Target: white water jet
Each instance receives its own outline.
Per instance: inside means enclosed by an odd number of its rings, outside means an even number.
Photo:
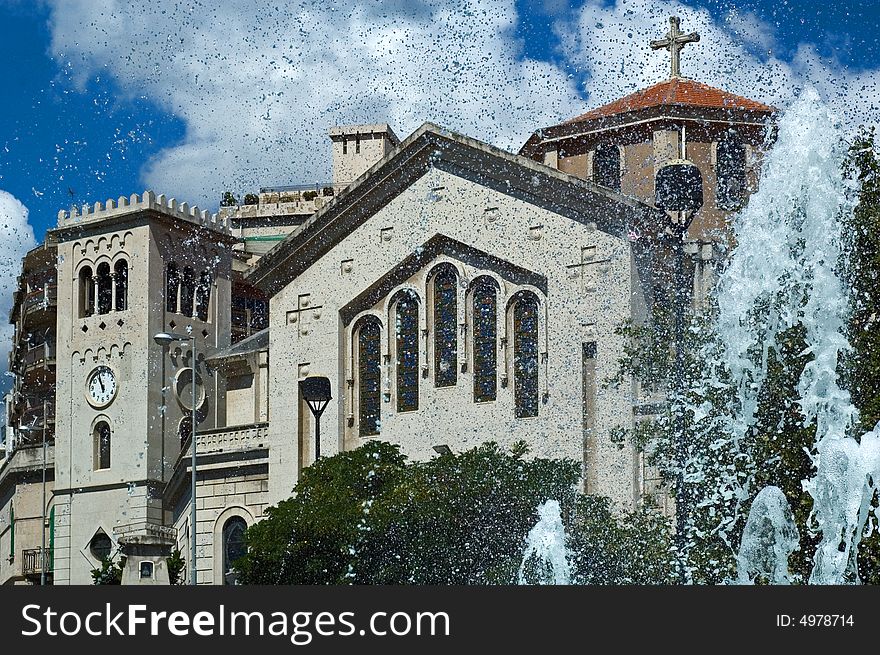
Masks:
[[[790,584],[788,565],[789,556],[799,548],[799,535],[792,512],[783,491],[775,486],[768,486],[761,490],[753,501],[743,533],[737,560],[737,584],[753,584],[759,577],[772,584]]]
[[[571,575],[564,526],[562,522],[559,501],[550,499],[538,507],[539,520],[529,532],[527,538],[527,543],[518,575],[518,584],[523,585],[535,584],[552,585],[567,585],[571,583]]]
[[[854,210],[854,186],[841,173],[847,146],[838,122],[812,89],[806,89],[779,122],[777,140],[763,163],[760,189],[734,221],[737,246],[717,287],[718,314],[714,331],[724,348],[717,368],[730,374],[737,400],[717,426],[732,439],[735,451],[740,452],[740,439],[753,428],[759,393],[766,378],[769,350],[777,348],[780,333],[799,324],[805,328],[806,352],[811,355],[797,386],[805,424],[816,423],[816,439],[812,456],[818,474],[803,485],[814,499],[810,525],[822,534],[809,583],[832,584],[859,582],[855,565],[858,546],[868,522],[873,494],[880,479],[880,425],[857,441],[849,436],[859,417],[848,392],[839,386],[837,369],[840,358],[850,347],[844,332],[849,305],[847,290],[838,273],[842,251],[842,218]],[[750,478],[729,480],[730,491],[740,503],[750,495]],[[781,553],[789,542],[784,529],[771,550]],[[716,373],[702,384],[717,387],[722,377]],[[752,472],[759,463],[749,462]]]

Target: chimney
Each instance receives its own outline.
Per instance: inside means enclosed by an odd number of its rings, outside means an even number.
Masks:
[[[399,140],[388,124],[339,126],[330,128],[329,134],[333,144],[333,186],[337,190],[347,187],[399,144]]]

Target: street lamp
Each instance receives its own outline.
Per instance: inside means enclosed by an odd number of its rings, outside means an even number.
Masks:
[[[42,428],[39,429],[34,426],[19,426],[19,431],[28,432],[42,431],[42,488],[41,533],[41,554],[40,558],[41,568],[41,586],[46,586],[46,536],[45,532],[46,522],[46,503],[47,445],[46,435],[47,421],[47,401],[43,399],[43,421]]]
[[[320,458],[320,419],[329,402],[332,398],[330,380],[325,377],[312,376],[299,381],[299,385],[300,391],[315,419],[315,437],[316,441],[315,454],[315,461]]]
[[[195,335],[187,335],[163,332],[153,336],[154,341],[163,348],[168,347],[175,341],[190,341],[192,350],[192,377],[191,381],[192,391],[191,457],[191,519],[190,540],[191,544],[190,565],[190,585],[197,585],[196,550],[197,533],[196,484],[196,419],[197,405],[196,382],[196,342]]]
[[[674,427],[676,462],[678,471],[676,481],[676,523],[675,542],[679,557],[679,572],[682,584],[687,582],[686,568],[683,556],[686,543],[687,514],[689,510],[689,495],[683,478],[687,459],[685,413],[683,403],[685,372],[684,352],[685,348],[685,309],[691,298],[684,260],[684,238],[695,214],[703,204],[703,189],[701,171],[691,162],[684,158],[684,134],[682,130],[682,158],[670,161],[658,170],[655,183],[655,206],[666,211],[670,219],[670,230],[675,251],[675,262],[673,286],[675,359],[673,384],[677,405],[674,415]]]

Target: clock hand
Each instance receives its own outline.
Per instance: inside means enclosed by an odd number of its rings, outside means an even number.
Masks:
[[[97,378],[99,382],[101,389],[102,393],[106,392],[105,391],[105,389],[103,381],[102,376],[99,374]]]

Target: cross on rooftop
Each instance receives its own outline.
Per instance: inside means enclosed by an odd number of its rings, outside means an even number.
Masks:
[[[653,50],[666,49],[670,52],[671,58],[671,77],[675,78],[680,76],[680,52],[687,43],[698,42],[701,36],[695,32],[688,34],[682,33],[680,29],[680,18],[673,16],[669,18],[670,26],[669,31],[664,39],[651,41],[650,45]]]

